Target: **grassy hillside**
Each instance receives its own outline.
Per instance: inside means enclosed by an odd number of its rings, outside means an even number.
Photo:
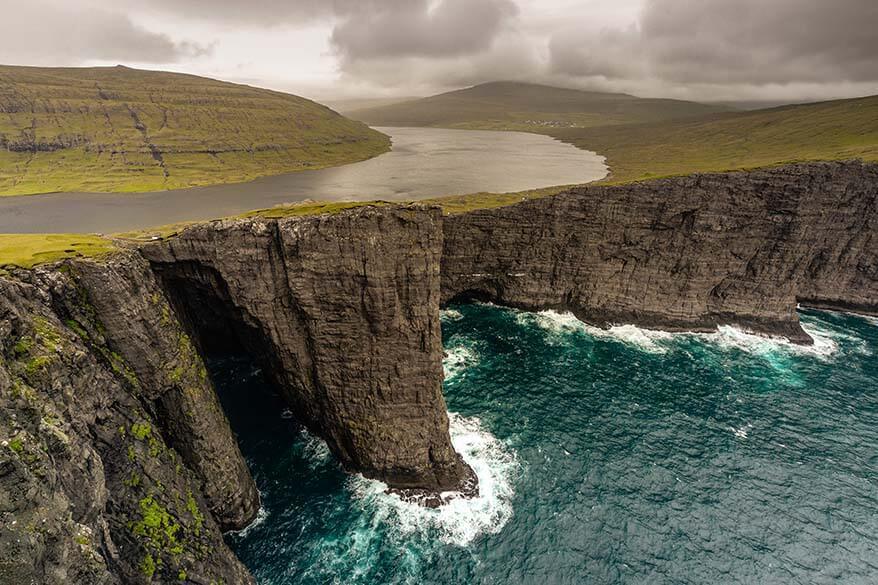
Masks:
[[[857,158],[878,162],[878,96],[864,98],[849,99],[744,112],[729,113],[669,122],[579,129],[561,129],[550,131],[551,135],[585,149],[592,150],[606,156],[612,173],[607,182],[619,182],[699,172],[754,168],[807,160],[840,160]]]
[[[60,191],[83,191],[118,192],[156,190],[249,180],[261,176],[348,163],[380,154],[390,148],[388,138],[323,106],[297,96],[183,74],[135,70],[123,67],[97,68],[41,68],[0,66],[0,196]]]
[[[326,105],[344,115],[348,115],[349,112],[378,107],[391,105],[413,100],[420,99],[420,96],[372,98],[357,98],[330,100],[321,101]]]
[[[514,82],[493,82],[425,98],[383,106],[349,111],[348,116],[378,126],[423,126],[531,131],[544,132],[559,128],[583,127],[640,122],[650,122],[723,111],[728,111],[728,107],[667,99],[644,99],[625,94],[590,92]]]

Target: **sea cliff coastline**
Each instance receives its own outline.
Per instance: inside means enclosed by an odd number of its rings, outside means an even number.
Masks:
[[[0,276],[0,482],[4,496],[0,534],[0,581],[52,583],[147,583],[156,580],[250,583],[253,579],[223,541],[222,531],[244,527],[258,515],[259,495],[204,366],[204,358],[216,352],[244,352],[258,363],[303,425],[322,439],[346,470],[384,481],[392,490],[434,503],[443,491],[475,492],[474,475],[452,446],[443,390],[440,306],[467,297],[530,310],[564,310],[601,327],[624,323],[669,330],[710,331],[727,324],[805,344],[812,340],[798,322],[797,305],[878,313],[878,166],[852,162],[803,164],[758,171],[689,176],[614,187],[584,187],[506,207],[445,216],[437,205],[369,205],[311,216],[225,220],[196,225],[165,239],[133,246],[97,259],[75,259]]]

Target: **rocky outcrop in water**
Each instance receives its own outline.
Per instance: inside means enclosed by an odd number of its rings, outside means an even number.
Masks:
[[[481,210],[446,218],[442,276],[442,302],[463,297],[486,299],[521,308],[570,310],[581,319],[602,326],[623,322],[668,330],[713,330],[718,324],[736,324],[758,332],[784,336],[803,344],[811,341],[798,324],[796,304],[876,313],[878,304],[878,166],[851,162],[802,164],[761,171],[698,175],[619,186],[594,186],[578,188],[554,197],[527,201],[508,207]]]
[[[424,489],[435,492],[465,489],[475,478],[451,446],[446,409],[442,394],[441,335],[439,320],[439,259],[442,251],[441,216],[438,208],[396,208],[364,207],[346,213],[279,220],[258,219],[216,222],[184,231],[180,236],[143,249],[198,343],[208,352],[234,345],[256,358],[283,393],[296,418],[324,440],[346,469],[385,481],[394,488]]]

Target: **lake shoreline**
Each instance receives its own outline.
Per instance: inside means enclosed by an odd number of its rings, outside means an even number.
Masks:
[[[243,213],[251,210],[304,201],[365,201],[378,199],[397,202],[476,192],[505,193],[565,184],[582,184],[603,178],[607,171],[603,157],[545,136],[527,133],[421,128],[376,128],[393,138],[393,148],[390,152],[349,165],[263,177],[249,182],[142,193],[61,193],[0,197],[0,233],[117,233],[188,221],[202,221]]]

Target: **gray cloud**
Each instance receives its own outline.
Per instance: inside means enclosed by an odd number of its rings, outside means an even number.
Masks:
[[[411,2],[407,0],[212,0],[122,0],[127,2],[132,9],[149,9],[179,18],[222,23],[240,27],[269,27],[302,23],[318,19],[327,19],[384,10],[404,10]],[[414,4],[420,4],[420,0],[414,0]]]
[[[553,37],[550,44],[552,72],[582,77],[599,76],[607,79],[636,80],[650,79],[673,84],[697,83],[730,85],[741,84],[755,85],[796,83],[869,82],[878,80],[878,37],[875,33],[875,24],[878,20],[878,2],[870,0],[650,0],[644,7],[639,26],[623,30],[605,30],[592,36],[568,30]]]
[[[0,23],[0,37],[2,41],[4,62],[38,65],[58,65],[77,64],[87,60],[136,61],[150,63],[172,63],[187,57],[197,57],[210,51],[210,47],[188,42],[176,43],[167,36],[148,31],[136,25],[126,15],[99,9],[77,10],[67,5],[29,1],[20,3],[14,10],[6,12]]]
[[[491,80],[534,80],[539,78],[542,64],[533,46],[522,39],[519,35],[506,33],[497,37],[489,49],[469,55],[429,56],[398,58],[378,58],[358,60],[343,63],[341,87],[359,86],[367,93],[376,87],[404,88],[411,95],[424,95],[444,90],[455,89]]]
[[[440,0],[437,4],[425,0],[411,0],[401,4],[387,3],[381,8],[365,12],[361,11],[337,25],[331,37],[332,43],[346,61],[358,61],[376,58],[439,57],[466,55],[480,52],[490,47],[497,35],[508,21],[516,15],[518,7],[509,0]]]
[[[878,0],[246,0],[85,0],[0,0],[13,5],[0,10],[0,59],[9,63],[51,65],[103,62],[177,64],[177,68],[218,77],[240,78],[244,62],[248,81],[293,91],[319,77],[321,95],[356,91],[362,94],[423,94],[499,79],[514,79],[602,90],[691,99],[816,99],[878,93],[878,37],[873,30],[878,18]]]

